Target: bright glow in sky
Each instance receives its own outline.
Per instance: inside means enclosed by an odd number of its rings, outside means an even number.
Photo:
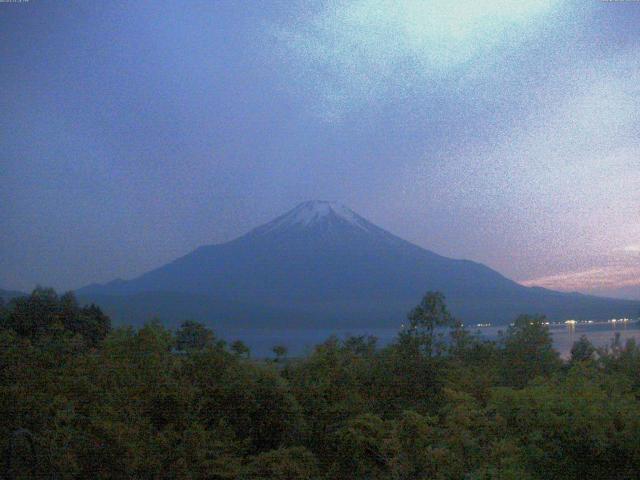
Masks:
[[[549,28],[563,9],[558,0],[461,0],[454,2],[443,0],[408,0],[400,2],[391,0],[333,0],[318,12],[306,15],[296,24],[284,23],[275,33],[288,49],[285,55],[288,62],[292,55],[298,61],[288,64],[305,77],[303,82],[318,92],[318,114],[328,120],[339,120],[347,110],[359,107],[363,103],[413,95],[416,88],[425,88],[431,80],[445,78],[453,83],[444,89],[456,88],[457,82],[466,75],[473,75],[492,66],[494,59],[486,57],[502,54],[509,55],[522,44],[534,40],[540,29]],[[300,63],[307,67],[299,72]]]
[[[351,37],[351,41],[373,49],[378,57],[395,48],[404,47],[405,53],[428,60],[434,65],[450,68],[467,59],[479,50],[507,42],[521,29],[551,10],[554,0],[461,0],[454,2],[447,0],[411,0],[400,2],[389,0],[358,0],[353,2],[339,2],[332,5],[329,13],[321,22],[320,28],[329,28],[338,37]]]

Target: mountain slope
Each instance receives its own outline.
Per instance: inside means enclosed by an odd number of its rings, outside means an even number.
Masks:
[[[7,302],[13,298],[18,297],[25,296],[28,294],[18,291],[12,290],[8,290],[0,289],[0,297],[3,301]]]
[[[407,310],[429,289],[444,292],[454,313],[466,322],[506,323],[522,312],[542,312],[554,319],[574,317],[594,318],[637,314],[640,302],[622,301],[523,287],[485,266],[471,261],[449,259],[409,243],[372,224],[345,207],[327,202],[316,201],[303,203],[288,213],[228,243],[201,247],[189,254],[130,281],[115,281],[103,286],[93,285],[77,292],[81,298],[95,301],[116,312],[116,317],[134,320],[128,312],[134,311],[140,316],[155,314],[170,321],[188,317],[237,325],[342,326],[393,326],[401,323]],[[180,312],[163,298],[172,297],[180,306]]]

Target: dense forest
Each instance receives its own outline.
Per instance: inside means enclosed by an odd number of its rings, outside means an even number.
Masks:
[[[569,479],[633,479],[640,470],[640,349],[633,341],[623,345],[614,339],[607,349],[596,349],[583,337],[573,347],[570,360],[562,361],[554,350],[543,316],[519,316],[497,341],[487,341],[467,331],[451,317],[441,294],[428,293],[410,314],[394,343],[381,348],[372,337],[329,338],[305,358],[287,358],[286,348],[275,345],[272,359],[255,359],[241,340],[228,344],[203,325],[189,320],[174,332],[153,321],[140,329],[112,328],[109,318],[96,306],[79,306],[72,294],[58,295],[51,289],[39,289],[0,306],[0,478],[111,479]]]

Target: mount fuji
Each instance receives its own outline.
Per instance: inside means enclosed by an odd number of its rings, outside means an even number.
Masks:
[[[228,243],[203,246],[172,262],[128,281],[118,280],[102,285],[92,285],[76,291],[82,301],[93,301],[100,305],[118,321],[136,324],[156,316],[170,325],[189,318],[205,322],[215,327],[391,327],[400,325],[409,309],[417,303],[427,290],[443,291],[453,314],[466,323],[509,324],[519,313],[543,313],[553,320],[572,318],[601,319],[622,316],[636,316],[640,308],[640,302],[610,299],[522,286],[484,265],[470,261],[447,258],[412,244],[374,225],[344,206],[324,201],[304,202],[287,213]]]

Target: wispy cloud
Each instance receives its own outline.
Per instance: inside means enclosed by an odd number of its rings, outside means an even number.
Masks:
[[[628,266],[612,265],[601,267],[593,268],[581,271],[571,272],[531,279],[520,282],[524,285],[529,286],[537,286],[564,291],[586,291],[614,289],[632,286],[640,286],[640,266]]]
[[[633,254],[640,254],[640,244],[631,244],[633,245],[628,245],[622,248],[622,251],[626,253]]]
[[[632,244],[615,249],[609,256],[599,260],[601,265],[583,269],[529,279],[520,283],[529,286],[537,286],[566,291],[612,291],[629,287],[640,287],[640,245]]]
[[[364,104],[409,98],[431,81],[444,80],[454,88],[456,81],[451,82],[451,77],[460,78],[483,69],[491,70],[492,62],[486,57],[503,49],[510,52],[534,38],[539,42],[541,29],[547,32],[551,29],[554,16],[562,3],[557,0],[448,0],[353,0],[331,0],[312,13],[298,15],[295,22],[270,26],[284,64],[317,99],[316,111],[321,115],[333,119]]]

